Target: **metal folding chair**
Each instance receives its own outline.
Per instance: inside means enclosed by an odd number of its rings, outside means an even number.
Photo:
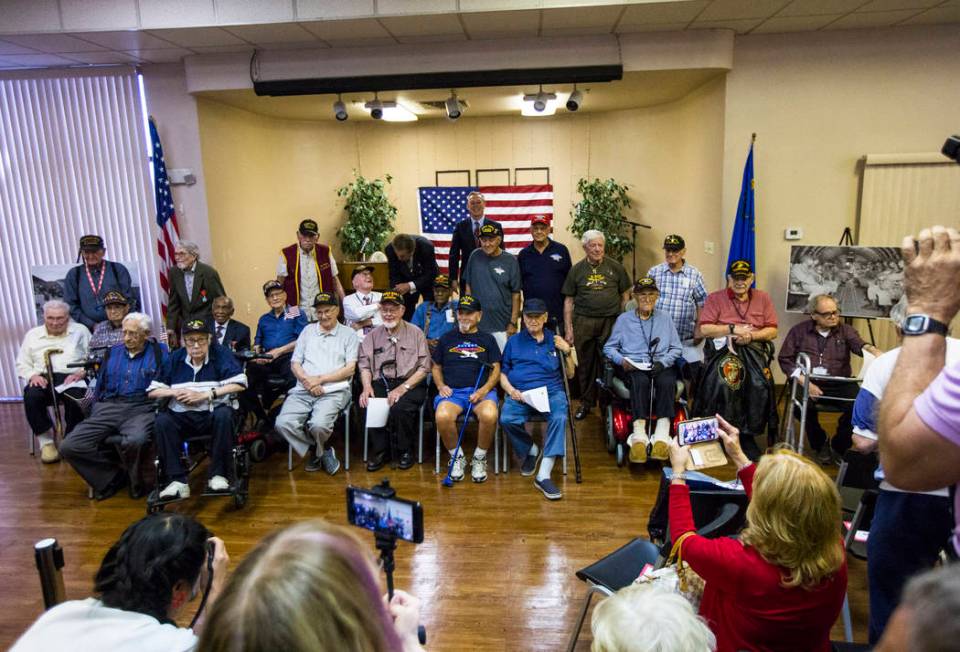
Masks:
[[[791,380],[790,396],[785,406],[782,422],[785,424],[783,440],[801,455],[803,454],[804,436],[808,405],[810,398],[809,388],[811,381],[827,381],[836,382],[859,383],[860,378],[813,374],[810,357],[807,353],[799,352],[796,359],[796,368],[800,370],[800,374],[794,374]],[[853,403],[855,399],[840,397],[825,397],[818,401],[821,410],[830,411],[842,411],[841,403]],[[795,429],[794,407],[800,410],[799,429]]]
[[[344,467],[348,472],[350,468],[350,414],[353,404],[351,399],[341,413],[344,420]],[[292,447],[288,442],[288,471],[293,471],[293,451]]]

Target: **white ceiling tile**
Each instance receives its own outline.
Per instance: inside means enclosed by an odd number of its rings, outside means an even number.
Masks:
[[[548,30],[588,27],[607,27],[607,33],[612,32],[613,27],[624,8],[615,6],[601,6],[599,7],[578,7],[546,10],[542,11],[542,28],[544,33]]]
[[[466,35],[462,33],[460,34],[436,34],[420,35],[398,36],[397,41],[402,44],[440,43],[467,41]]]
[[[87,32],[75,34],[79,37],[102,46],[108,49],[129,51],[133,50],[169,48],[174,47],[171,43],[143,31],[108,31],[104,32]]]
[[[465,12],[507,10],[524,9],[539,9],[542,5],[542,0],[460,0],[460,11]]]
[[[34,54],[38,53],[36,50],[2,40],[0,40],[0,55],[17,54]]]
[[[942,3],[942,0],[871,0],[856,10],[859,12],[868,12],[891,11],[907,9],[924,9],[933,7]]]
[[[209,25],[217,24],[214,0],[139,0],[141,16],[141,26],[145,29],[152,29]]]
[[[149,49],[129,51],[128,54],[144,61],[155,63],[171,63],[180,62],[184,56],[193,54],[190,50],[179,48],[166,48],[162,49]]]
[[[955,2],[942,7],[931,9],[917,15],[901,23],[908,25],[960,23],[960,2]]]
[[[318,37],[297,23],[275,23],[271,24],[230,26],[222,28],[244,40],[256,44],[266,43],[303,42],[316,41]]]
[[[629,25],[620,24],[617,29],[617,33],[638,33],[655,32],[684,31],[688,22],[681,22],[679,23],[662,23],[640,24]]]
[[[271,43],[267,42],[257,44],[257,48],[268,51],[312,49],[327,48],[331,45],[315,38],[311,41],[291,42],[279,42]]]
[[[219,24],[235,24],[258,23],[283,22],[294,20],[294,5],[293,0],[216,0],[217,19]]]
[[[136,0],[60,0],[61,13],[63,22],[63,30],[105,29],[119,30],[124,29],[137,29],[139,26]]]
[[[4,36],[3,40],[42,52],[53,53],[61,53],[95,51],[101,51],[107,48],[64,34],[51,33],[49,34],[13,35]]]
[[[34,55],[12,55],[4,56],[3,59],[15,65],[32,67],[77,65],[79,63],[71,58],[63,57],[52,54],[36,54]]]
[[[698,17],[698,21],[743,20],[753,18],[766,18],[771,16],[787,5],[790,0],[714,0]]]
[[[745,19],[741,20],[702,21],[698,20],[689,26],[692,29],[729,29],[741,34],[748,32],[760,24],[764,19]]]
[[[627,7],[620,21],[619,26],[631,26],[662,23],[686,23],[692,20],[709,4],[708,0],[699,0],[692,2],[656,2],[632,5]]]
[[[328,40],[323,41],[335,48],[356,48],[379,47],[387,47],[392,45],[396,45],[398,41],[392,37],[387,37],[383,38],[347,38]]]
[[[0,32],[11,33],[58,30],[62,28],[57,0],[2,0],[2,22],[0,22]]]
[[[299,24],[318,37],[328,42],[341,41],[347,41],[391,39],[390,35],[377,20],[372,19],[362,19],[326,21],[316,21],[301,23]]]
[[[823,29],[829,30],[858,28],[881,27],[891,26],[911,17],[917,14],[917,10],[901,10],[887,12],[851,13],[832,23]]]
[[[824,27],[838,17],[836,16],[825,15],[813,16],[780,16],[778,15],[763,22],[751,32],[755,34],[760,33],[778,33],[812,31],[820,29]]]
[[[836,15],[846,14],[856,9],[870,0],[795,0],[777,14],[777,17],[788,16]]]
[[[540,11],[488,12],[461,14],[461,18],[471,38],[478,40],[489,38],[501,38],[507,36],[537,36],[540,24]]]
[[[612,25],[594,25],[592,26],[586,26],[559,28],[550,29],[544,28],[541,31],[541,37],[563,37],[584,36],[612,34]]]
[[[410,14],[421,14],[445,12],[454,12],[458,10],[457,4],[457,0],[378,0],[376,4],[377,15],[380,16]]]
[[[197,53],[204,54],[219,54],[242,53],[246,52],[253,53],[255,49],[255,47],[251,45],[242,44],[240,45],[199,46],[193,46],[190,49]]]
[[[301,20],[310,19],[325,19],[350,18],[375,15],[374,0],[296,0],[297,18]]]
[[[196,27],[194,28],[187,28],[151,30],[150,33],[174,44],[183,47],[191,48],[195,46],[201,46],[206,47],[244,44],[244,40],[235,36],[223,29],[216,27]]]
[[[456,15],[448,14],[437,14],[422,16],[400,16],[386,17],[378,19],[385,28],[393,35],[397,37],[439,36],[458,35],[466,37]]]
[[[135,56],[124,52],[108,51],[98,52],[74,53],[69,56],[84,63],[95,65],[133,63],[137,63],[141,60]]]

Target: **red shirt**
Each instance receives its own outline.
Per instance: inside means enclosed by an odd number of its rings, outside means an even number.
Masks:
[[[748,300],[744,302],[737,301],[734,297],[732,290],[726,289],[710,293],[707,297],[700,315],[700,324],[723,325],[733,324],[735,325],[748,324],[757,329],[778,326],[777,314],[769,294],[763,291],[754,289],[749,290]]]
[[[847,570],[845,561],[837,573],[812,590],[784,587],[781,583],[783,572],[781,568],[764,560],[756,550],[731,538],[711,539],[692,535],[682,543],[682,558],[706,581],[700,611],[717,638],[717,652],[737,652],[743,650],[762,652],[828,652],[831,648],[829,637],[830,631],[840,613],[847,586]],[[689,487],[673,483],[670,488],[669,517],[671,533],[674,539],[685,532],[695,530],[689,496]],[[747,494],[751,495],[755,464],[738,472]]]

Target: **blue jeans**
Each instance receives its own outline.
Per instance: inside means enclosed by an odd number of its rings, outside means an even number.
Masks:
[[[504,430],[509,437],[515,452],[522,458],[528,454],[534,442],[525,428],[525,424],[530,416],[539,415],[547,417],[547,431],[542,453],[546,457],[559,457],[565,454],[565,436],[568,411],[568,405],[566,395],[562,392],[549,392],[550,414],[544,415],[525,403],[518,402],[507,396],[503,404],[500,421]]]
[[[947,544],[953,527],[949,497],[891,491],[880,489],[867,543],[869,599],[869,640],[872,645],[879,640],[892,613],[898,605],[904,584],[912,576],[932,567],[941,549]]]

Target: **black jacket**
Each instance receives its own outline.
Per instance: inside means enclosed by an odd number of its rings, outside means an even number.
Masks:
[[[228,322],[222,345],[235,351],[243,351],[251,348],[251,343],[250,330],[248,326],[231,318]],[[210,330],[216,338],[216,321],[211,319],[210,322]]]
[[[385,251],[388,260],[389,280],[391,288],[400,283],[414,282],[416,291],[404,295],[406,310],[405,318],[409,320],[420,298],[426,301],[432,301],[434,297],[433,292],[434,281],[438,271],[434,246],[428,239],[422,236],[414,236],[415,246],[410,265],[400,261],[391,243],[386,246]]]

